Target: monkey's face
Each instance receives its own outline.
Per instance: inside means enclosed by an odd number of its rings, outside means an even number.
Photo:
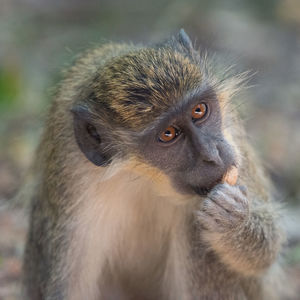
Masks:
[[[81,107],[75,111],[75,133],[79,146],[88,159],[98,166],[108,166],[116,157],[125,160],[134,157],[138,160],[160,170],[166,175],[177,192],[184,193],[205,195],[217,184],[221,182],[223,176],[231,166],[237,164],[237,156],[233,147],[224,135],[224,123],[223,118],[227,119],[221,111],[221,106],[214,89],[208,86],[202,86],[186,94],[142,130],[135,130],[118,126],[114,127],[101,125],[99,120],[93,120],[85,109]]]
[[[167,175],[176,190],[183,193],[190,193],[205,194],[215,185],[220,182],[227,169],[232,165],[236,164],[236,154],[232,145],[226,140],[224,132],[224,120],[231,120],[226,115],[224,104],[220,104],[220,92],[226,84],[226,76],[216,80],[214,76],[206,74],[206,67],[202,65],[201,59],[192,47],[188,38],[184,33],[180,33],[177,39],[173,39],[164,46],[140,49],[113,59],[106,64],[97,74],[83,98],[81,102],[73,107],[75,136],[80,149],[90,161],[99,166],[108,166],[116,157],[126,160],[133,157],[159,170]],[[224,91],[231,90],[230,86],[225,86]]]
[[[136,145],[139,156],[150,164],[162,170],[165,174],[169,176],[173,185],[177,191],[185,193],[195,193],[204,195],[215,185],[221,182],[223,176],[230,166],[236,164],[236,155],[233,148],[225,138],[222,131],[222,120],[219,101],[211,88],[202,88],[190,93],[184,98],[156,120],[154,123],[138,136]]]

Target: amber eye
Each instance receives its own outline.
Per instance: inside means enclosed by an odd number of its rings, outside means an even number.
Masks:
[[[203,103],[199,103],[201,104],[197,104],[192,110],[192,117],[195,121],[196,120],[203,118],[206,115],[207,111],[207,105]]]
[[[169,126],[160,134],[159,139],[162,142],[169,142],[175,139],[180,133],[179,129],[176,128],[172,126]]]

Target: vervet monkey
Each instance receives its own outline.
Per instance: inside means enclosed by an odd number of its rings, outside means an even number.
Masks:
[[[24,283],[27,300],[119,300],[188,299],[215,300],[272,299],[281,298],[275,287],[268,284],[277,277],[276,267],[283,236],[278,224],[276,206],[270,196],[268,181],[248,142],[232,104],[232,97],[242,83],[241,77],[229,75],[214,64],[213,60],[195,50],[184,30],[165,42],[151,46],[139,46],[109,43],[84,54],[69,71],[60,86],[51,107],[34,168],[37,185],[32,197],[31,220],[24,262]],[[230,185],[223,180],[232,167],[238,174],[237,182]]]

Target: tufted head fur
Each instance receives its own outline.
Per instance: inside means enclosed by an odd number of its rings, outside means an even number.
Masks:
[[[186,94],[204,85],[210,85],[218,94],[220,101],[226,101],[236,90],[237,86],[241,87],[241,82],[245,80],[244,76],[233,77],[229,69],[218,70],[218,77],[216,77],[215,67],[205,53],[201,55],[194,49],[190,40],[182,29],[178,35],[160,44],[144,47],[133,46],[128,48],[128,51],[120,55],[111,57],[97,71],[91,83],[81,96],[84,103],[88,102],[90,109],[96,117],[109,121],[112,115],[115,122],[123,128],[138,130],[145,128],[152,121],[175,104],[181,101]]]

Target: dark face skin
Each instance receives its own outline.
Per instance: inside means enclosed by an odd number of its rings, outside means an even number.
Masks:
[[[93,120],[87,107],[78,105],[73,109],[75,137],[81,150],[90,161],[99,166],[106,166],[110,164],[112,157],[116,155],[125,157],[132,153],[137,154],[141,160],[160,169],[169,176],[176,190],[182,193],[205,195],[217,184],[221,182],[223,176],[230,167],[235,164],[235,154],[233,149],[225,139],[222,132],[222,119],[218,100],[213,90],[206,87],[190,93],[171,107],[144,130],[140,132],[135,132],[130,135],[133,140],[128,146],[125,141],[120,140],[121,136],[114,136],[116,130],[100,124],[99,120]],[[123,132],[125,128],[118,128],[119,132]]]
[[[219,103],[213,91],[207,89],[187,96],[177,105],[173,107],[148,129],[139,136],[137,143],[140,156],[150,164],[160,169],[171,178],[173,185],[179,192],[186,193],[196,193],[202,195],[207,194],[212,187],[221,182],[223,176],[230,166],[235,165],[235,155],[233,149],[224,138],[221,128],[222,122]],[[206,109],[204,113],[198,110],[199,104]],[[200,113],[198,119],[194,112],[195,110]]]

